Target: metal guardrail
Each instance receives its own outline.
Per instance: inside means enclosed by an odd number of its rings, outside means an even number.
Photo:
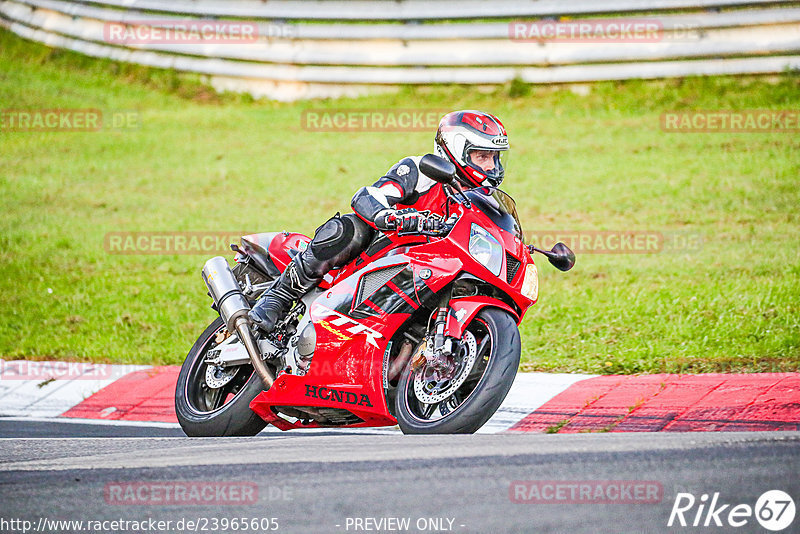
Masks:
[[[657,62],[646,64],[585,65],[547,68],[507,68],[495,67],[456,69],[451,68],[429,69],[413,69],[332,67],[273,65],[227,61],[219,59],[205,59],[156,53],[148,51],[123,49],[65,37],[13,23],[8,25],[10,30],[26,38],[42,42],[51,46],[68,49],[88,55],[162,68],[167,68],[204,74],[269,80],[343,84],[353,83],[394,85],[409,84],[502,84],[516,77],[530,83],[558,83],[637,78],[654,78],[675,76],[778,72],[787,68],[800,69],[800,56],[784,56],[722,60]]]
[[[269,39],[243,43],[150,43],[146,45],[127,44],[127,48],[144,49],[173,54],[279,64],[354,66],[399,66],[460,67],[491,65],[498,66],[540,66],[613,62],[632,62],[716,56],[741,56],[761,54],[765,49],[775,53],[792,53],[800,50],[800,23],[770,26],[767,31],[761,26],[721,30],[693,29],[696,35],[681,36],[678,40],[665,39],[661,41],[627,46],[616,43],[604,46],[588,46],[584,43],[534,43],[513,41],[508,38],[488,41],[451,40],[437,42],[435,46],[425,42],[377,42],[368,47],[332,45],[326,42],[285,39],[279,42]],[[0,4],[0,13],[29,26],[68,37],[105,44],[104,30],[108,26],[100,20],[79,19],[59,13],[32,9],[13,0]]]
[[[0,24],[26,38],[93,56],[208,75],[217,87],[281,99],[339,95],[357,86],[416,84],[503,84],[515,78],[531,83],[560,83],[699,75],[765,73],[800,68],[800,7],[797,2],[672,0],[577,0],[566,5],[548,0],[483,2],[464,1],[460,17],[478,16],[489,6],[505,13],[552,13],[558,3],[559,12],[615,13],[624,9],[649,10],[643,15],[614,15],[617,20],[657,19],[664,37],[654,42],[521,42],[510,38],[510,20],[505,22],[367,24],[349,23],[288,23],[271,19],[278,13],[292,19],[301,5],[320,7],[310,19],[320,19],[333,6],[340,8],[339,20],[356,19],[350,11],[365,7],[362,1],[295,2],[288,0],[221,2],[210,0],[109,0],[90,2],[73,2],[62,0],[0,0]],[[259,39],[246,43],[198,43],[150,42],[142,44],[111,42],[104,32],[108,24],[120,22],[141,27],[169,25],[169,21],[209,20],[210,16],[240,16],[246,13],[259,27]],[[410,20],[409,8],[418,7],[416,19],[435,19],[442,8],[455,5],[452,1],[431,2],[378,0],[370,3],[402,15],[399,20]],[[655,14],[651,10],[718,7],[731,5],[742,6],[731,11]],[[764,9],[766,4],[788,4]]]
[[[509,22],[432,23],[418,24],[388,24],[384,23],[362,24],[289,23],[282,21],[267,22],[251,17],[259,29],[259,35],[270,36],[280,35],[292,40],[357,40],[394,39],[402,41],[431,40],[458,40],[509,39]],[[772,7],[768,8],[716,12],[703,12],[687,14],[659,14],[657,20],[665,31],[679,31],[688,28],[696,28],[705,30],[749,26],[785,24],[800,22],[800,7]],[[80,2],[73,2],[61,0],[16,0],[16,2],[70,16],[107,22],[124,22],[139,23],[148,22],[155,25],[171,20],[185,20],[186,17],[172,13],[158,14],[133,10],[110,9]]]
[[[403,21],[472,19],[590,15],[625,13],[707,9],[764,4],[774,5],[791,2],[787,0],[571,0],[567,2],[559,0],[435,0],[271,0],[264,2],[253,0],[232,0],[228,1],[210,0],[90,0],[90,3],[123,9],[199,16],[234,17],[253,19],[322,20],[380,20]]]

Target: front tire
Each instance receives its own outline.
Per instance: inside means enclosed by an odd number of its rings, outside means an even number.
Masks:
[[[477,348],[474,363],[467,371],[467,378],[458,386],[459,374],[452,378],[455,391],[439,402],[423,402],[418,395],[428,395],[423,400],[430,401],[437,398],[437,390],[426,391],[420,382],[425,376],[427,364],[414,373],[411,364],[407,366],[399,380],[395,402],[395,411],[400,429],[406,434],[441,434],[474,433],[492,416],[502,403],[511,387],[519,366],[521,350],[520,337],[516,322],[507,312],[494,308],[483,308],[465,330],[465,338],[471,335]],[[448,380],[440,381],[446,391]]]
[[[210,388],[205,380],[207,365],[204,361],[207,351],[214,346],[216,334],[223,330],[224,326],[221,318],[217,318],[201,335],[191,348],[181,368],[176,386],[175,401],[176,414],[179,422],[187,436],[196,437],[225,436],[252,436],[257,434],[268,424],[249,408],[249,404],[263,389],[263,384],[251,365],[240,365],[232,380],[220,388]]]

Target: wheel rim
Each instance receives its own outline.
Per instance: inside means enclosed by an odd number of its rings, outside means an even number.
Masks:
[[[215,369],[204,361],[208,351],[217,345],[215,341],[216,335],[223,331],[225,326],[221,325],[218,329],[211,333],[197,352],[191,364],[184,390],[184,399],[191,410],[198,414],[211,414],[220,411],[233,402],[241,395],[245,385],[253,374],[255,369],[250,365],[241,365],[228,370]],[[220,387],[211,387],[206,378],[216,377],[216,381],[212,380],[213,385],[221,384]]]
[[[430,376],[430,371],[427,364],[417,371],[409,371],[403,386],[405,391],[404,398],[407,411],[416,421],[424,423],[432,423],[440,421],[451,415],[461,408],[478,388],[485,375],[492,350],[494,346],[494,339],[488,324],[481,319],[477,319],[468,326],[464,338],[468,337],[467,333],[474,338],[476,352],[473,356],[474,361],[471,366],[465,365],[463,360],[471,356],[460,351],[465,347],[463,341],[460,348],[459,359],[456,363],[456,370],[451,380],[461,383],[442,400],[438,400],[441,395],[436,395],[430,390],[426,390],[423,395],[418,395],[420,381],[430,384],[433,380]],[[440,383],[439,387],[446,392],[453,384]],[[466,376],[459,375],[459,370],[466,370]]]

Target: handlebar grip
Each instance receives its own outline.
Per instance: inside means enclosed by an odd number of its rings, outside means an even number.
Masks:
[[[403,230],[400,224],[398,225],[396,230],[398,235],[414,235],[437,236],[446,235],[453,228],[454,224],[450,224],[437,218],[428,217],[430,218],[420,219],[416,228],[408,230]]]
[[[448,234],[452,229],[454,225],[448,224],[447,222],[437,219],[430,219],[426,221],[425,230],[425,235],[434,236],[440,236]]]

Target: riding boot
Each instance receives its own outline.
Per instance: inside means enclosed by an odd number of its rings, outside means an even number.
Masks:
[[[273,331],[279,319],[283,317],[291,308],[294,302],[298,300],[310,290],[318,285],[322,279],[309,276],[304,266],[301,254],[297,254],[288,265],[286,269],[276,280],[273,284],[261,297],[250,311],[248,315],[261,331],[268,334]]]

